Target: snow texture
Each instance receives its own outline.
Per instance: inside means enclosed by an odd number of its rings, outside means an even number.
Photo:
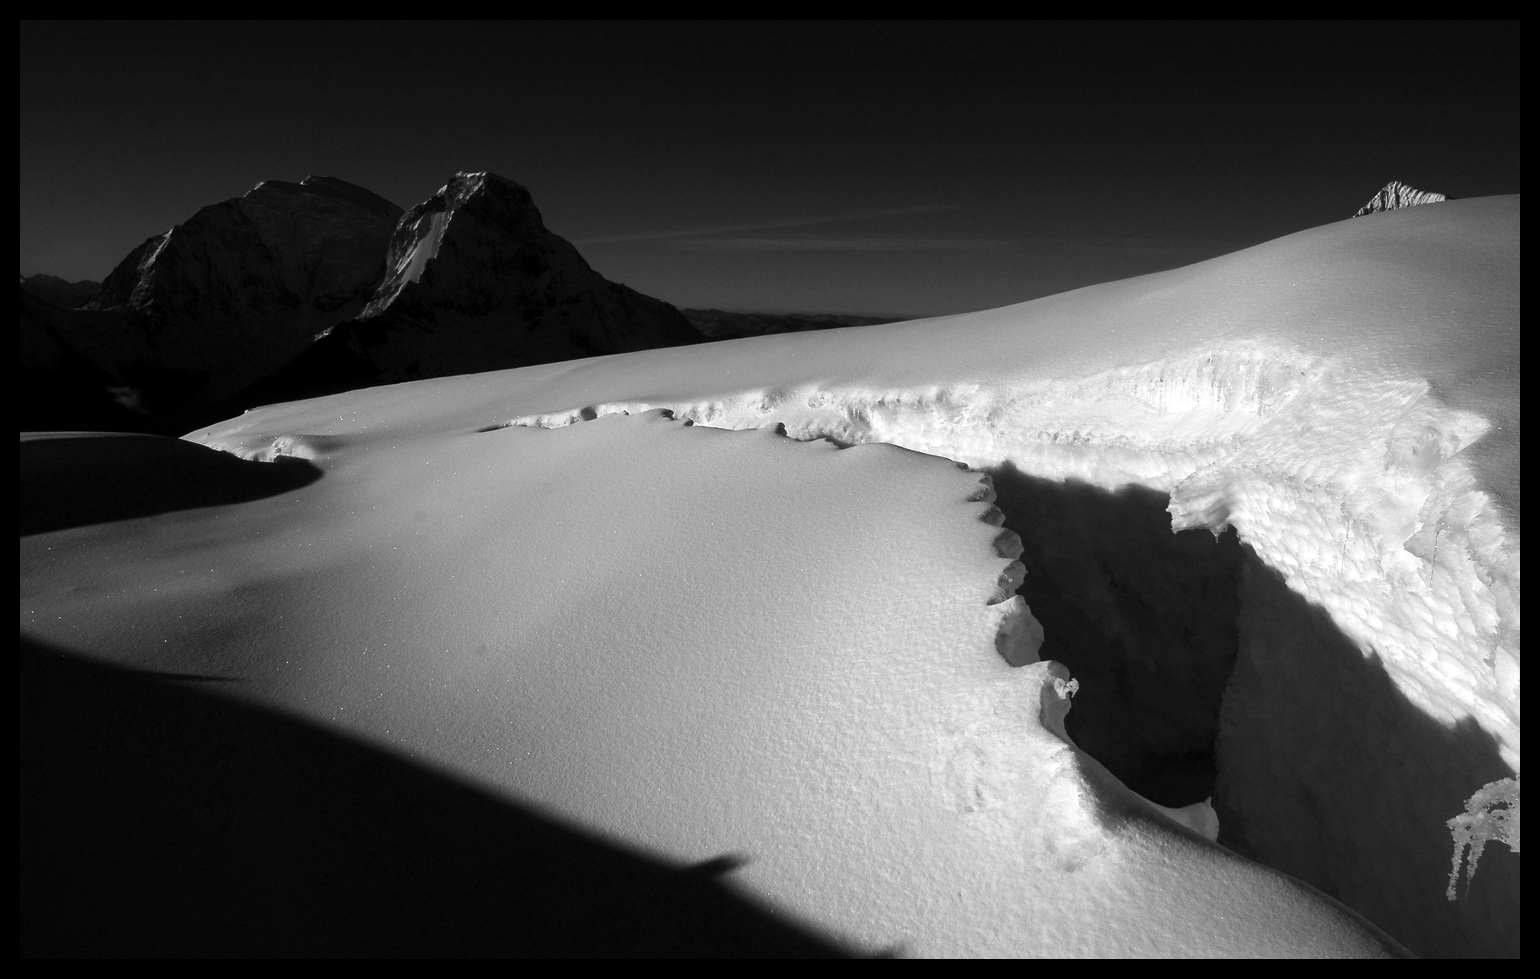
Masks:
[[[1061,721],[1074,685],[1061,667],[1031,662],[1032,652],[1000,637],[1027,614],[1007,586],[1020,576],[1011,535],[997,527],[988,479],[945,460],[882,444],[851,447],[691,426],[652,412],[553,431],[512,428],[426,439],[294,438],[277,450],[312,455],[327,475],[304,491],[243,505],[36,535],[25,539],[23,603],[26,634],[153,672],[240,678],[237,696],[275,704],[408,753],[655,856],[690,864],[743,853],[735,885],[854,949],[924,955],[1268,953],[1383,954],[1394,946],[1311,890],[1178,829],[1064,740]]]

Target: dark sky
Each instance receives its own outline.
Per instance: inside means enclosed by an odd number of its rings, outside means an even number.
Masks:
[[[1518,24],[1205,25],[919,24],[22,24],[20,28],[20,272],[100,279],[140,241],[262,181],[332,174],[411,207],[458,170],[492,170],[529,187],[551,230],[569,238],[604,275],[682,306],[919,315],[985,308],[1188,263],[1347,216],[1392,178],[1457,197],[1519,193]]]

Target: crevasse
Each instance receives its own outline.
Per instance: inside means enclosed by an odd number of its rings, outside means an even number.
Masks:
[[[703,400],[607,402],[507,420],[500,424],[553,428],[596,417],[662,408],[698,424],[735,430],[781,423],[789,436],[847,444],[885,442],[949,458],[986,470],[1008,463],[1028,475],[1113,489],[1134,484],[1170,494],[1172,530],[1203,527],[1217,534],[1229,527],[1300,596],[1323,607],[1364,654],[1377,656],[1403,693],[1428,715],[1450,725],[1471,716],[1497,740],[1505,763],[1519,768],[1519,550],[1516,538],[1460,453],[1489,429],[1485,418],[1443,405],[1425,380],[1367,370],[1261,342],[1192,351],[1140,367],[1116,369],[1077,379],[994,387],[979,384],[884,391],[832,384],[749,390]]]
[[[1450,821],[1482,785],[1519,773],[1519,526],[1483,486],[1474,451],[1493,423],[1445,401],[1435,386],[1410,371],[1367,366],[1358,358],[1307,355],[1280,341],[1258,340],[1176,350],[1152,363],[1055,378],[1011,376],[993,383],[891,384],[821,381],[749,384],[705,397],[643,394],[511,417],[464,412],[448,424],[459,434],[517,426],[555,428],[610,414],[662,410],[695,424],[731,430],[780,426],[790,436],[846,444],[885,442],[957,461],[991,475],[1006,529],[1026,542],[1024,580],[1002,580],[994,612],[1043,635],[1002,635],[1002,653],[1043,645],[1040,657],[1065,663],[1081,682],[1069,734],[1128,787],[1169,810],[1188,808],[1211,793],[1221,845],[1299,878],[1355,909],[1421,955],[1515,955],[1519,945],[1517,860],[1487,856],[1479,879],[1453,905],[1443,896],[1450,867]],[[246,458],[326,455],[332,434],[283,435],[238,427],[202,440]],[[698,391],[699,380],[640,375],[623,383]],[[539,407],[548,392],[520,394],[522,406]],[[434,420],[417,431],[444,431]]]

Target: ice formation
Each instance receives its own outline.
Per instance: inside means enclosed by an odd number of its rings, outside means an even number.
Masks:
[[[1473,879],[1487,840],[1496,840],[1507,844],[1512,852],[1519,852],[1521,839],[1520,818],[1520,779],[1505,779],[1487,784],[1467,802],[1466,812],[1449,820],[1448,824],[1453,834],[1455,846],[1447,896],[1450,901],[1455,900],[1457,885],[1465,855],[1469,851],[1469,878]]]
[[[748,392],[696,402],[652,401],[609,402],[511,419],[509,426],[558,427],[584,419],[664,408],[679,418],[714,427],[752,429],[778,423],[796,439],[828,439],[842,445],[883,442],[957,460],[986,471],[1007,464],[1044,479],[1080,481],[1111,490],[1131,483],[1171,494],[1172,529],[1204,528],[1216,534],[1231,526],[1304,597],[1323,606],[1365,648],[1383,657],[1401,687],[1419,707],[1448,724],[1470,715],[1498,737],[1507,763],[1519,767],[1518,552],[1497,506],[1460,453],[1488,432],[1491,421],[1440,402],[1427,382],[1260,343],[1201,349],[1138,368],[1116,369],[1073,381],[1032,382],[1004,390],[980,386],[877,391],[822,385]]]

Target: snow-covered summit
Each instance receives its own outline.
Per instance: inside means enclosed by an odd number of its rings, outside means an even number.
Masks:
[[[1392,180],[1352,216],[1356,217],[1396,209],[1444,201],[1448,199],[1444,194],[1422,191],[1401,182]]]

